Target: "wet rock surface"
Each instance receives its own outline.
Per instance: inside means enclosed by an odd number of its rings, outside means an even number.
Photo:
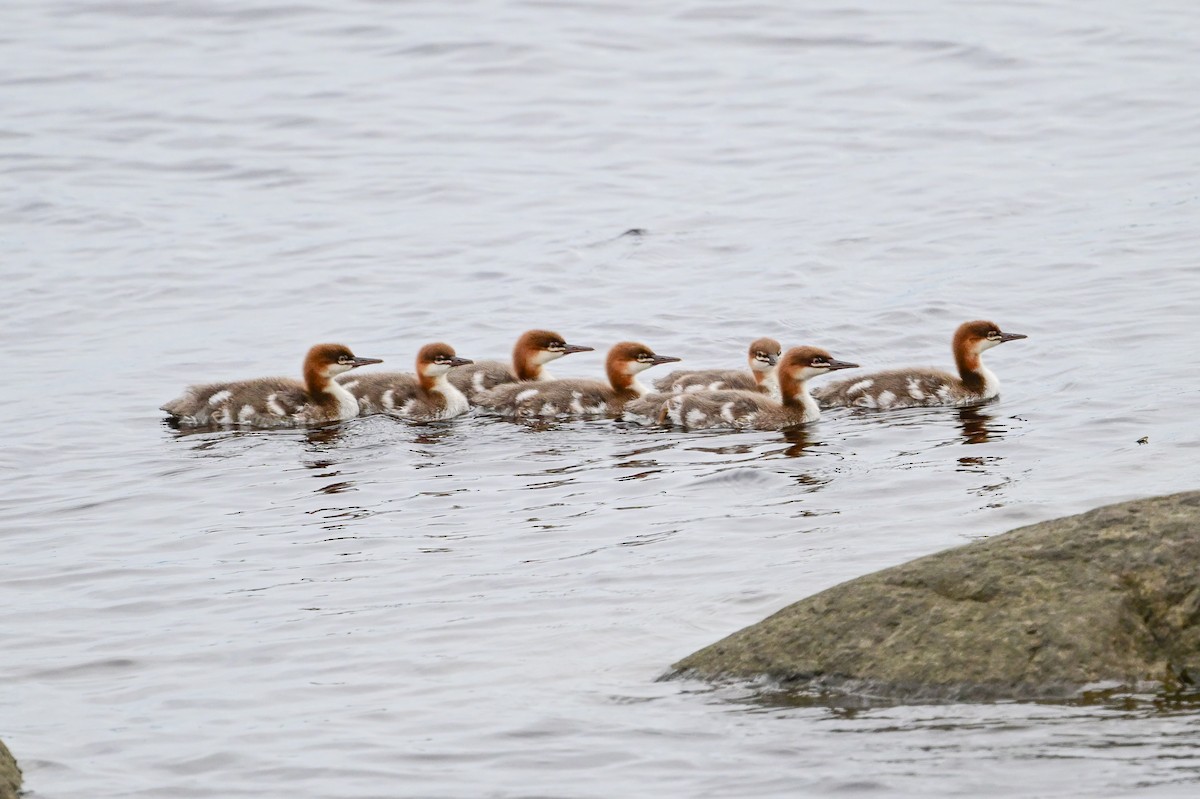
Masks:
[[[22,783],[22,774],[14,758],[3,742],[0,740],[0,799],[16,799]]]
[[[1194,694],[1193,679],[1200,678],[1200,491],[1121,503],[1025,527],[852,580],[801,601],[678,662],[670,676],[712,679],[764,679],[787,692],[829,692],[904,701],[927,701],[1072,698],[1087,688],[1116,687]]]

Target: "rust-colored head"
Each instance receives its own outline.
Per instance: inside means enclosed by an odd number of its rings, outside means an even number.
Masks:
[[[331,343],[312,346],[306,355],[303,365],[303,373],[310,392],[322,391],[332,377],[363,365],[382,363],[382,359],[357,357],[344,345]]]
[[[436,378],[446,374],[449,370],[455,367],[473,363],[470,359],[458,357],[453,347],[445,343],[437,342],[424,345],[416,356],[416,370],[418,375],[425,378]]]
[[[781,391],[786,401],[794,397],[804,382],[832,371],[859,367],[856,363],[839,361],[824,349],[808,346],[791,347],[782,357],[777,367]]]
[[[382,359],[357,357],[352,352],[347,346],[339,344],[328,343],[313,346],[308,352],[305,359],[304,366],[306,371],[312,368],[326,371],[330,376],[342,373],[359,366],[382,363]]]
[[[1010,333],[1005,333],[993,322],[982,320],[976,320],[962,323],[956,330],[953,340],[953,346],[955,354],[971,352],[977,354],[987,349],[1008,341],[1027,338],[1026,334]]]
[[[544,330],[528,330],[518,338],[513,351],[514,370],[520,380],[534,380],[540,377],[541,367],[552,361],[572,353],[592,351],[592,347],[568,344],[562,336],[555,332]]]
[[[645,345],[637,342],[622,342],[615,345],[609,350],[606,360],[606,371],[612,385],[618,389],[626,389],[633,385],[636,375],[644,370],[663,363],[681,361],[679,357],[658,355]]]
[[[774,368],[782,354],[782,348],[778,341],[768,337],[756,339],[750,346],[748,352],[749,367],[756,372],[769,372]]]

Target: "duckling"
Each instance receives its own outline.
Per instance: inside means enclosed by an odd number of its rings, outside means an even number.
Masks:
[[[815,347],[803,346],[789,349],[776,366],[783,401],[777,401],[758,392],[733,390],[689,392],[672,395],[661,406],[658,418],[660,424],[672,423],[691,429],[724,428],[770,430],[780,430],[820,419],[820,410],[808,392],[807,383],[812,378],[842,369],[857,368],[857,364],[836,360],[827,351]]]
[[[317,425],[350,419],[359,414],[358,400],[333,379],[337,375],[364,365],[381,363],[381,359],[356,357],[347,346],[339,344],[317,344],[308,351],[303,364],[303,382],[287,378],[265,378],[242,381],[189,386],[181,396],[161,406],[175,425],[186,427],[229,426],[238,425],[259,428],[295,427]]]
[[[340,381],[345,388],[357,397],[361,415],[382,413],[417,421],[435,421],[449,419],[466,413],[469,409],[469,403],[461,391],[448,381],[447,375],[452,369],[474,363],[468,359],[459,357],[450,345],[440,342],[425,345],[417,354],[415,375],[404,373],[376,373],[355,377],[348,377]]]
[[[680,361],[678,357],[658,355],[645,345],[634,342],[622,342],[610,348],[606,361],[607,384],[594,380],[572,379],[501,385],[482,395],[478,401],[479,406],[502,415],[522,417],[582,416],[619,413],[626,402],[648,393],[648,389],[636,379],[638,373],[659,364]]]
[[[815,391],[814,395],[822,404],[830,406],[849,406],[884,410],[920,406],[966,406],[982,403],[997,396],[1000,384],[994,373],[982,364],[981,353],[1004,342],[1028,338],[1025,334],[1003,332],[995,323],[983,320],[964,322],[957,329],[952,340],[952,348],[959,375],[931,368],[908,368],[878,372],[834,382]]]

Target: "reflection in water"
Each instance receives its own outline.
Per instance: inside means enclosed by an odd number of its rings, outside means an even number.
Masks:
[[[995,418],[978,407],[967,407],[958,410],[959,422],[965,444],[973,444],[988,443],[994,435],[998,441],[1008,429],[995,423]]]
[[[784,440],[790,444],[782,453],[787,457],[794,458],[801,457],[814,447],[819,446],[820,442],[816,441],[808,429],[803,427],[797,427],[783,432]]]

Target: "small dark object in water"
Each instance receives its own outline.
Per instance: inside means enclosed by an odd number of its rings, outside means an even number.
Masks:
[[[622,237],[627,236],[642,236],[646,235],[648,231],[643,228],[632,228],[627,230],[621,234]]]
[[[1148,436],[1144,436],[1139,438],[1136,443],[1140,445],[1147,444],[1150,442]]]

